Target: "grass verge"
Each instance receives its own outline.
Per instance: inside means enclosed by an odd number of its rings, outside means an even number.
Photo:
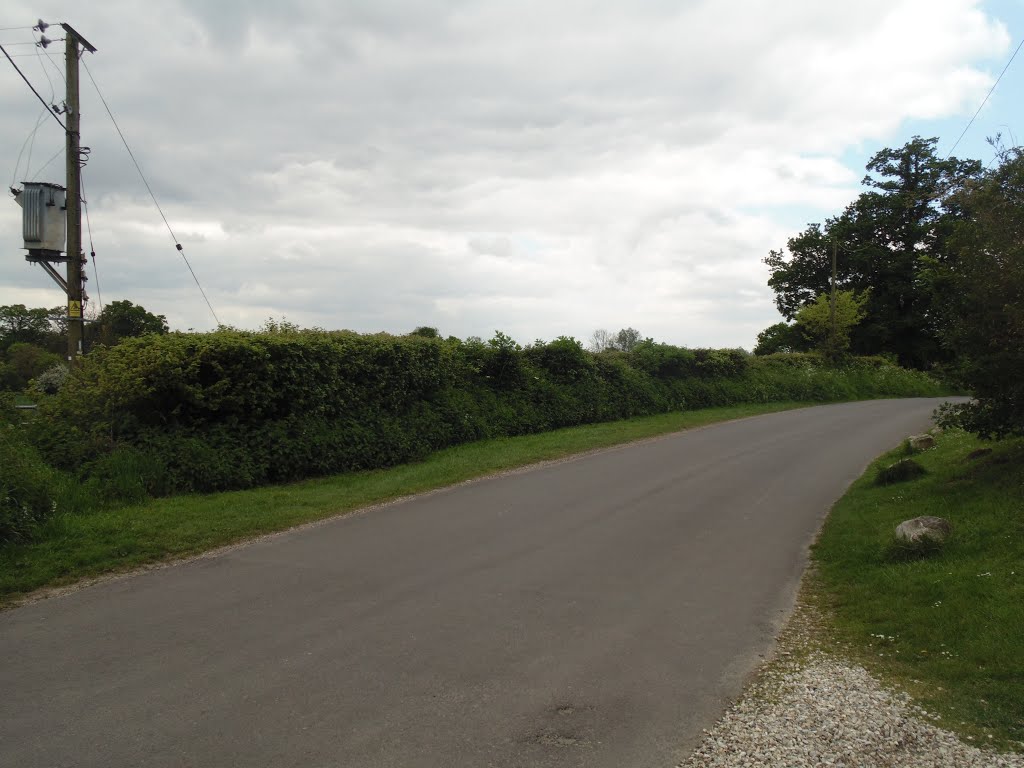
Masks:
[[[811,554],[815,567],[807,588],[825,617],[828,636],[876,675],[905,689],[926,709],[941,716],[939,724],[978,744],[1020,750],[1024,745],[1024,439],[985,444],[961,431],[943,433],[936,446],[914,456],[927,473],[905,482],[881,486],[874,484],[877,473],[906,454],[906,448],[882,456],[835,506]],[[909,558],[894,543],[893,529],[903,520],[923,515],[936,515],[952,522],[952,534],[941,547],[928,548]]]
[[[243,491],[169,497],[138,504],[80,514],[61,514],[47,521],[31,540],[10,543],[0,547],[0,607],[8,606],[27,593],[40,588],[64,585],[88,578],[191,555],[250,538],[409,495],[451,485],[466,480],[543,461],[727,420],[802,407],[809,404],[788,402],[714,408],[575,427],[545,433],[471,443],[440,451],[423,461],[382,470],[334,476],[280,486],[269,486]]]

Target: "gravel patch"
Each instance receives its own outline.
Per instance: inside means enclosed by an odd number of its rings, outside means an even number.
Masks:
[[[774,658],[764,664],[739,701],[731,707],[713,728],[706,731],[700,745],[679,768],[796,768],[824,766],[839,768],[1024,768],[1024,753],[999,753],[977,742],[971,743],[936,725],[940,718],[915,705],[908,694],[885,687],[863,667],[843,658],[836,646],[827,646],[829,634],[813,599],[808,599],[808,572],[805,576],[796,605],[777,641]]]
[[[763,766],[822,766],[906,768],[1024,768],[1024,754],[998,754],[962,742],[957,736],[932,724],[936,718],[913,704],[909,696],[884,689],[865,669],[816,651],[797,661],[772,664],[704,739],[694,754],[682,765],[686,768],[755,768]]]

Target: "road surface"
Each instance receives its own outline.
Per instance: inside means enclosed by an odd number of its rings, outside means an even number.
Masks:
[[[0,766],[236,766],[509,767],[513,766],[670,767],[696,745],[701,729],[713,723],[767,650],[793,599],[811,541],[829,507],[874,456],[929,426],[936,400],[917,399],[832,405],[731,422],[463,485],[269,538],[207,558],[107,582],[0,614]]]

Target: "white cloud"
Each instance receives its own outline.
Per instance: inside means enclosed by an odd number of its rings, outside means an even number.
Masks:
[[[838,211],[856,192],[862,169],[841,162],[849,148],[902,143],[901,124],[967,112],[992,84],[992,61],[1006,55],[1006,28],[970,1],[868,0],[852,5],[800,0],[780,3],[648,2],[349,2],[145,4],[121,0],[94,7],[58,2],[58,8],[100,51],[87,58],[222,321],[252,328],[274,314],[305,324],[401,332],[426,324],[460,336],[505,330],[521,341],[630,325],[661,340],[698,345],[751,346],[756,332],[776,319],[761,258],[807,222]],[[105,298],[129,298],[167,316],[175,327],[209,328],[213,321],[83,76],[83,135],[94,151],[86,173]],[[13,158],[40,111],[23,82],[1,76],[0,172],[13,170]],[[60,304],[58,293],[42,291],[42,275],[12,257],[0,265],[0,303]],[[20,229],[14,206],[0,212],[0,241],[16,254]],[[16,0],[4,19],[34,19],[34,9]]]

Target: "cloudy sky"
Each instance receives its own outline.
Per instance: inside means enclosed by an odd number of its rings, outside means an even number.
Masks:
[[[753,346],[758,331],[778,320],[761,258],[809,223],[835,213],[857,194],[867,158],[884,146],[900,146],[913,135],[939,136],[943,155],[966,125],[1024,34],[1024,0],[776,0],[562,0],[406,0],[246,0],[106,0],[102,3],[5,1],[0,40],[46,100],[61,100],[62,43],[51,46],[52,63],[34,53],[30,28],[37,18],[71,24],[99,50],[84,59],[118,120],[222,323],[253,329],[270,317],[315,326],[401,333],[423,324],[460,337],[504,331],[521,342],[630,326],[658,340],[691,346]],[[126,298],[167,316],[172,328],[206,330],[216,325],[83,69],[82,141],[93,150],[84,174],[100,280],[89,269],[91,305]],[[5,59],[0,59],[0,169],[5,185],[31,179],[63,183],[61,128],[42,113],[42,107]],[[64,297],[40,269],[23,261],[19,207],[9,198],[0,208],[0,304],[59,305]],[[1024,142],[1019,95],[1024,81],[1024,54],[1013,64],[955,154],[991,160],[985,137],[997,133]]]

